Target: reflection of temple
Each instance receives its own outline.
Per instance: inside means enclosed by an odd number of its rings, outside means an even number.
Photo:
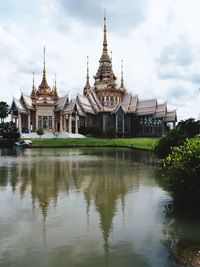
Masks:
[[[33,210],[38,203],[45,220],[48,215],[48,209],[53,205],[57,206],[58,197],[63,193],[74,191],[81,192],[85,200],[86,218],[90,215],[89,206],[94,206],[99,216],[101,229],[104,241],[104,248],[106,253],[108,253],[109,247],[109,238],[113,225],[113,219],[117,211],[118,205],[121,205],[124,209],[126,194],[133,188],[139,188],[142,179],[142,184],[144,184],[145,172],[142,165],[137,163],[147,161],[147,153],[121,149],[95,149],[69,150],[62,154],[63,150],[45,150],[37,151],[35,155],[35,150],[25,150],[25,155],[17,156],[19,160],[16,166],[9,165],[11,176],[10,182],[13,190],[19,190],[22,197],[26,194],[31,195],[33,206]],[[135,164],[134,173],[132,171],[131,164]],[[149,161],[152,161],[153,155],[149,154]],[[26,156],[26,161],[22,160]]]
[[[33,78],[32,92],[29,96],[22,93],[20,100],[14,99],[11,108],[11,116],[18,126],[20,131],[30,132],[42,128],[46,131],[74,132],[78,133],[79,129],[87,131],[87,127],[99,127],[105,133],[110,127],[114,130],[118,136],[159,136],[163,134],[166,129],[167,124],[175,125],[176,119],[176,111],[168,111],[166,103],[159,104],[156,99],[145,100],[141,101],[138,96],[127,92],[124,84],[123,71],[123,64],[121,68],[121,81],[119,86],[116,82],[117,78],[113,72],[112,61],[108,53],[107,33],[106,24],[106,17],[104,17],[104,27],[103,50],[99,62],[99,67],[95,76],[93,86],[90,85],[89,78],[89,71],[87,65],[87,70],[86,83],[83,89],[83,95],[79,95],[75,100],[70,100],[68,96],[63,97],[59,97],[56,84],[56,78],[52,87],[48,85],[46,76],[45,51],[44,52],[44,61],[42,81],[37,89]]]

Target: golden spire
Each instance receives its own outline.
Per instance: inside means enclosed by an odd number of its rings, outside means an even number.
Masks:
[[[103,48],[103,52],[107,53],[107,36],[106,21],[106,9],[104,9],[104,33]]]
[[[34,71],[33,73],[33,80],[32,89],[35,89],[34,78]]]
[[[34,78],[34,73],[33,71],[33,76],[32,87],[32,91],[30,97],[33,99],[37,98],[36,97],[36,92]]]
[[[45,63],[46,65],[45,61],[45,58],[46,50],[44,45],[43,54],[43,73],[46,73]]]
[[[39,87],[37,94],[43,93],[46,94],[50,93],[51,90],[47,82],[46,77],[46,60],[45,58],[46,54],[46,50],[44,45],[43,54],[43,74],[42,81]]]
[[[52,92],[55,100],[59,99],[58,98],[57,90],[56,77],[56,72],[55,75],[55,79],[53,79],[53,87]]]
[[[123,58],[121,61],[121,88],[124,88],[124,84],[123,71]]]
[[[89,77],[89,58],[87,55],[87,74],[86,79],[86,83],[90,88]]]
[[[54,85],[55,89],[56,91],[57,89],[56,76],[56,72],[55,75],[55,87]]]
[[[87,55],[87,71],[86,80],[86,84],[84,88],[84,95],[86,95],[88,91],[88,89],[90,89],[91,88],[89,80],[89,58]]]

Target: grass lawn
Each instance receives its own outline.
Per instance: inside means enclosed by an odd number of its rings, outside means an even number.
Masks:
[[[155,144],[158,139],[156,138],[123,138],[111,139],[89,138],[58,138],[52,139],[44,138],[37,138],[33,139],[29,139],[32,141],[32,147],[107,147],[127,147],[134,148],[149,149],[153,149]]]

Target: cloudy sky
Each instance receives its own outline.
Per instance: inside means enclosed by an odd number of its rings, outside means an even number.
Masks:
[[[179,120],[191,117],[199,118],[200,110],[200,64],[200,17],[199,13],[200,7],[200,0],[104,0],[36,0],[32,1],[22,0],[0,0],[0,99],[11,103],[12,97],[19,97],[21,92],[31,93],[32,83],[32,72],[35,71],[35,82],[37,86],[41,83],[43,52],[43,47],[46,46],[46,61],[48,82],[51,86],[56,72],[58,91],[60,95],[65,95],[69,92],[70,96],[74,97],[81,92],[85,83],[86,69],[86,57],[89,56],[90,64],[90,78],[91,84],[98,67],[98,61],[102,51],[103,9],[106,7],[109,50],[112,50],[114,71],[120,81],[120,64],[122,57],[124,61],[124,72],[125,84],[128,91],[139,95],[140,99],[156,98],[161,102],[167,101],[170,108],[177,110]]]

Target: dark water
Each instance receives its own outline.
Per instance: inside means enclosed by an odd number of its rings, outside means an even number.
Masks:
[[[143,267],[165,267],[174,266],[171,255],[172,247],[180,240],[191,240],[200,241],[200,224],[192,221],[176,221],[169,209],[171,198],[160,188],[155,180],[155,158],[151,153],[122,149],[90,148],[92,149],[36,149],[21,151],[0,150],[0,266],[31,267],[75,266],[96,267],[104,266]]]

